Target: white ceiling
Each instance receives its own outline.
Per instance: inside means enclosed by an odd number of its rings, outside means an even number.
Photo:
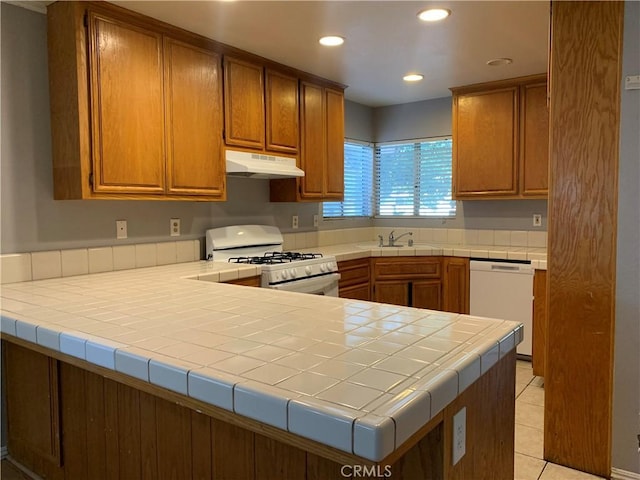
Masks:
[[[545,72],[547,67],[549,1],[543,1],[346,1],[132,1],[126,0],[113,3],[287,65],[348,85],[345,95],[350,100],[369,106],[391,105],[449,96],[449,87]],[[429,5],[449,8],[453,14],[442,22],[430,24],[418,21],[416,13]],[[346,37],[344,46],[329,48],[320,46],[317,38],[328,33]],[[426,76],[422,82],[407,85],[401,77],[408,72],[419,72]],[[496,57],[511,57],[514,63],[501,67],[488,67],[485,62]]]

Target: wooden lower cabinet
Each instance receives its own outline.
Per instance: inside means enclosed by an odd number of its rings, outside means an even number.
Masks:
[[[58,362],[54,359],[27,349],[3,343],[3,375],[6,381],[6,393],[7,411],[12,413],[7,419],[9,452],[29,463],[38,472],[58,471],[61,464],[60,431],[60,412],[58,402]]]
[[[544,377],[545,367],[545,345],[547,313],[547,270],[536,270],[534,274],[533,297],[533,307],[532,350],[532,366],[534,375]]]
[[[457,257],[445,257],[443,260],[443,303],[442,308],[444,311],[464,314],[469,314],[470,279],[469,262],[469,258]]]
[[[387,280],[383,281],[375,281],[373,289],[373,301],[381,303],[385,303],[404,306],[411,306],[409,297],[410,287],[410,282],[405,280]]]
[[[113,478],[128,479],[183,479],[274,480],[278,479],[323,480],[342,478],[356,466],[390,474],[383,477],[399,480],[430,479],[512,479],[514,464],[515,350],[506,355],[395,451],[377,464],[352,454],[338,450],[127,376],[3,334],[4,368],[8,404],[8,451],[11,458],[43,478],[72,480]],[[452,417],[463,407],[467,409],[466,453],[456,465],[452,465]],[[53,457],[49,448],[52,431],[61,440]],[[58,383],[51,380],[49,365],[55,365],[59,371]],[[59,424],[41,413],[58,411]],[[28,431],[20,422],[30,417]],[[46,395],[52,385],[60,386]]]
[[[442,282],[439,280],[423,280],[421,281],[415,281],[411,282],[411,306],[421,308],[435,310],[442,310]]]
[[[254,277],[249,277],[240,279],[232,280],[223,283],[225,283],[240,285],[245,286],[260,287],[261,285],[261,276],[252,276]]]
[[[437,310],[441,309],[441,269],[442,263],[440,257],[417,257],[381,257],[372,259],[372,266],[373,300],[377,302]]]
[[[458,257],[384,257],[372,259],[372,300],[377,302],[459,313],[469,313],[469,259]]]
[[[342,298],[347,298],[367,301],[371,300],[370,273],[371,271],[369,258],[360,259],[338,262],[338,270],[341,276],[339,283],[339,296]]]

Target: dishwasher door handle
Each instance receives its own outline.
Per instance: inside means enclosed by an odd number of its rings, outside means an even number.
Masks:
[[[519,271],[520,267],[517,265],[498,265],[494,264],[490,266],[492,270],[509,271]]]

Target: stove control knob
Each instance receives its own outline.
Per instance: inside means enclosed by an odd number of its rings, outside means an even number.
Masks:
[[[321,272],[326,272],[327,270],[327,264],[323,263],[321,265],[320,263],[320,268]]]
[[[295,279],[297,277],[297,273],[295,268],[292,268],[290,271],[290,275],[292,279]]]
[[[329,266],[331,271],[337,271],[337,263],[335,262],[331,262]]]
[[[287,270],[283,270],[281,276],[282,274],[282,278],[286,280],[288,277],[288,272]]]
[[[274,281],[279,281],[280,279],[280,274],[279,272],[275,272],[273,275],[274,279]]]
[[[311,275],[313,270],[311,266],[310,265],[305,267],[305,271],[307,275]]]

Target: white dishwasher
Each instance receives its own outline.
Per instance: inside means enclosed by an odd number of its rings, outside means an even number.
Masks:
[[[490,260],[470,260],[470,315],[517,321],[524,324],[524,338],[517,348],[517,354],[531,356],[532,350],[533,280],[534,270],[529,262]]]

